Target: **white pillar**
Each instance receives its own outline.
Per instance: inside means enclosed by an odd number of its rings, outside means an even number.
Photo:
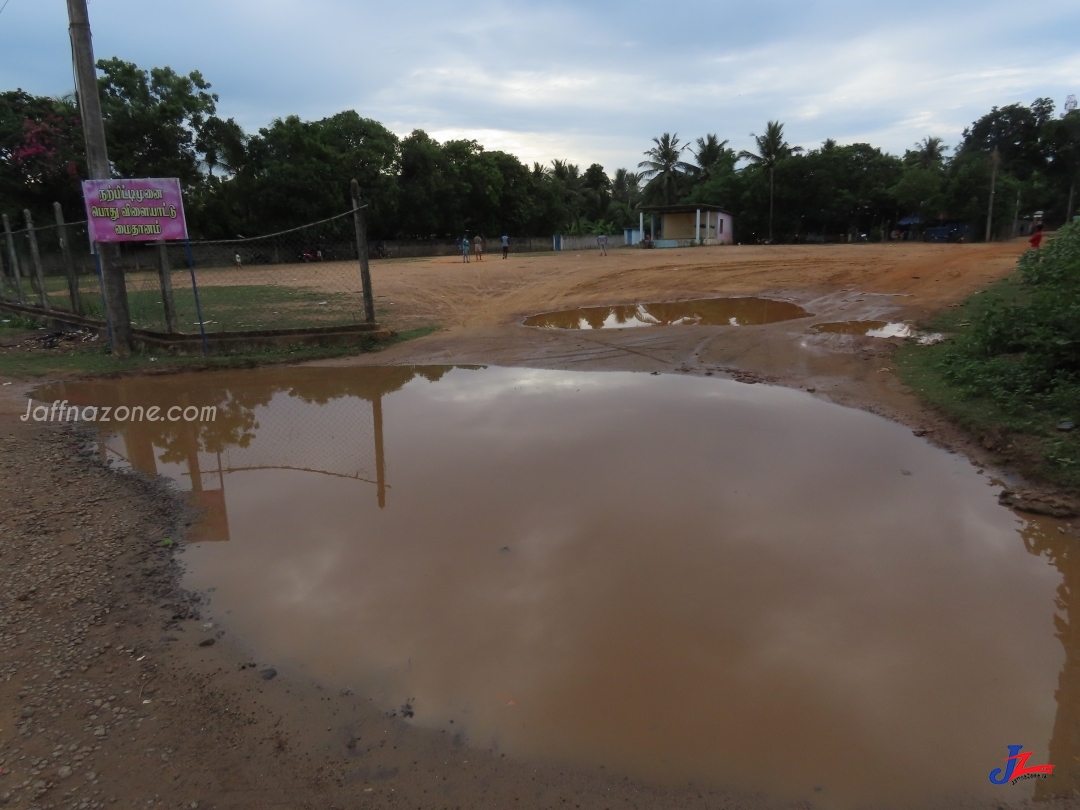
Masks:
[[[711,212],[707,210],[705,218],[705,241],[707,242],[710,237],[711,231]]]
[[[695,227],[695,243],[700,244],[701,216],[701,210],[696,208]]]
[[[643,212],[639,212],[639,219],[638,240],[639,242],[643,241],[644,235],[644,216]]]

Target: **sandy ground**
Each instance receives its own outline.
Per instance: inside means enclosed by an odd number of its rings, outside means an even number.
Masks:
[[[204,624],[198,596],[180,591],[177,578],[183,559],[181,538],[192,517],[163,485],[110,471],[100,463],[85,435],[21,423],[29,382],[11,381],[0,390],[0,806],[13,808],[190,807],[362,807],[695,808],[767,806],[760,797],[721,794],[685,785],[644,785],[615,773],[579,773],[551,763],[513,762],[493,752],[472,749],[451,734],[417,730],[397,715],[371,710],[364,695],[332,693],[269,671],[270,663],[250,660],[242,641]],[[1012,269],[1022,243],[983,246],[933,245],[702,248],[673,251],[625,251],[516,256],[504,261],[497,254],[467,265],[446,258],[373,263],[376,297],[392,328],[438,323],[443,330],[379,353],[326,362],[335,365],[386,363],[469,363],[702,374],[804,387],[817,395],[888,415],[984,462],[989,452],[922,408],[889,371],[889,340],[811,333],[812,322],[861,318],[918,319],[959,300]],[[816,317],[757,327],[670,327],[591,332],[534,329],[517,325],[526,314],[565,307],[754,293],[795,300]]]

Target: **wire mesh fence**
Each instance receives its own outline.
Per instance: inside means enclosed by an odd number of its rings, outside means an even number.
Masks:
[[[2,272],[0,276],[0,296],[5,300],[62,312],[70,312],[98,319],[104,318],[104,309],[96,267],[90,248],[85,222],[67,224],[62,228],[57,224],[11,231],[10,241],[2,246]]]
[[[268,235],[184,243],[130,242],[98,245],[103,266],[123,271],[132,326],[153,332],[200,333],[200,324],[208,333],[306,329],[364,324],[366,316],[355,225],[352,210],[325,219]],[[0,299],[55,312],[70,312],[102,322],[106,319],[97,259],[92,252],[86,221],[64,225],[50,224],[11,231],[1,249]],[[461,254],[460,241],[435,237],[375,242],[368,250],[374,260]],[[511,237],[510,249],[513,253],[552,250],[552,239]],[[484,239],[485,252],[502,253],[501,237]],[[169,324],[167,301],[171,300],[175,323]]]
[[[206,331],[238,331],[342,326],[365,322],[365,314],[358,251],[351,211],[322,221],[266,236],[231,240],[192,242],[190,247]],[[186,245],[169,246],[171,265],[186,266]],[[181,301],[177,298],[177,310],[180,317]]]

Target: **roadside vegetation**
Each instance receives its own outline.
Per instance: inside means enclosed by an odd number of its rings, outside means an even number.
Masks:
[[[1018,272],[970,298],[962,306],[941,315],[927,327],[946,335],[946,341],[929,346],[909,345],[900,350],[897,359],[900,375],[919,395],[981,437],[985,446],[1047,481],[1080,491],[1080,222],[1063,227],[1041,250],[1028,252],[1018,262]]]

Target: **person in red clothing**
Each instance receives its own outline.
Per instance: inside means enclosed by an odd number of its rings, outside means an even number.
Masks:
[[[1033,249],[1037,250],[1040,248],[1043,235],[1043,226],[1041,222],[1035,226],[1035,230],[1030,239],[1029,238],[1029,243]]]

